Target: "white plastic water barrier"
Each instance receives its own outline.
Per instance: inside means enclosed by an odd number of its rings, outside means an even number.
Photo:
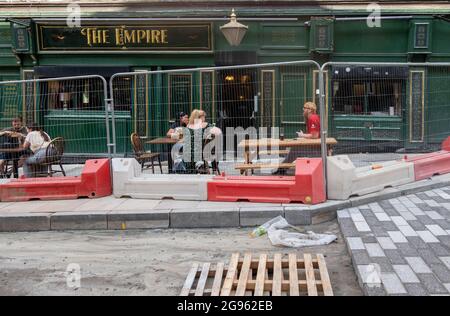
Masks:
[[[115,197],[126,197],[148,199],[165,199],[165,198],[177,200],[207,200],[207,182],[215,176],[211,175],[189,175],[157,174],[142,174],[141,167],[137,161],[133,158],[115,158],[112,160],[113,172],[113,193]]]
[[[390,161],[363,167],[356,168],[347,155],[340,155],[327,157],[327,191],[329,199],[344,200],[355,194],[359,196],[375,192],[380,191],[387,187],[400,185],[412,182],[414,181],[414,167],[413,163],[402,161]]]

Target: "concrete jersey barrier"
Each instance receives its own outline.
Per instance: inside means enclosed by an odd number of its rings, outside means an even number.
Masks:
[[[201,200],[206,201],[208,197],[207,192],[207,182],[214,177],[211,175],[184,175],[162,174],[146,174],[142,173],[140,164],[133,158],[115,158],[112,160],[113,172],[113,193],[115,197],[126,197],[146,199],[163,199],[186,200]]]
[[[391,186],[395,186],[409,183],[415,180],[413,163],[403,161],[391,161],[369,166],[356,168],[347,155],[341,155],[337,156],[331,156],[327,158],[327,191],[329,199],[345,200],[354,195],[363,195],[383,190],[385,188]]]

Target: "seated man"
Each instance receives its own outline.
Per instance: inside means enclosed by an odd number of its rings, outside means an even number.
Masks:
[[[316,104],[312,102],[307,102],[304,104],[303,111],[303,115],[305,119],[307,129],[307,133],[305,134],[301,131],[296,133],[297,134],[299,138],[308,138],[315,139],[320,138],[320,119],[319,115],[316,114],[317,110]]]
[[[188,114],[184,113],[185,112],[180,112],[178,116],[178,119],[180,119],[171,125],[169,130],[166,135],[167,137],[172,138],[176,133],[176,129],[180,127],[186,127],[189,122],[189,118]]]
[[[301,138],[317,139],[320,138],[320,117],[316,114],[317,110],[316,104],[312,102],[306,102],[303,107],[303,114],[306,123],[307,133],[297,132],[298,137]],[[316,149],[299,147],[292,147],[288,155],[282,163],[290,163],[294,162],[297,158],[302,157],[320,157],[320,149],[317,151]],[[282,170],[278,172],[284,173],[284,171]]]
[[[27,134],[27,129],[22,123],[22,119],[19,117],[17,117],[12,119],[12,127],[0,131],[0,136],[3,136],[3,141],[8,143],[8,147],[13,148],[22,145]],[[4,173],[5,162],[6,160],[17,159],[26,152],[8,153],[0,153],[0,174]],[[4,143],[1,145],[5,145]]]

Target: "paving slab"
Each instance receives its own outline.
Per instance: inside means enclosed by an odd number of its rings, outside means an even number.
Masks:
[[[119,205],[125,202],[127,200],[123,199],[115,198],[113,196],[109,196],[109,197],[98,198],[94,199],[90,199],[85,203],[81,205],[74,210],[77,212],[94,212],[111,211],[117,207]]]
[[[161,201],[156,200],[132,199],[121,199],[124,201],[112,208],[112,211],[147,211],[154,210],[156,206],[158,206],[160,202]]]
[[[189,201],[169,200],[163,200],[158,202],[158,205],[153,209],[159,210],[157,209],[164,210],[171,209],[176,210],[174,209],[194,210],[198,208],[199,208],[200,201]]]

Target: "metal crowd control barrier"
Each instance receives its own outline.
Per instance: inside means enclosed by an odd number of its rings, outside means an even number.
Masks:
[[[324,102],[319,102],[321,80],[319,63],[312,61],[300,61],[231,66],[145,71],[138,70],[132,72],[113,74],[109,82],[111,105],[112,135],[112,152],[117,156],[132,152],[130,145],[130,135],[133,131],[140,136],[143,142],[152,144],[156,150],[170,156],[170,149],[154,146],[163,143],[159,140],[165,137],[171,123],[176,123],[178,119],[177,114],[182,111],[188,115],[195,109],[206,111],[206,121],[222,130],[224,136],[222,157],[229,161],[247,163],[253,161],[262,161],[266,165],[271,166],[273,162],[290,162],[290,166],[298,156],[312,156],[326,158],[327,153],[326,138],[327,133]],[[318,112],[321,118],[320,146],[308,149],[271,146],[256,146],[247,152],[242,142],[249,138],[297,138],[296,132],[302,130],[306,134],[306,122],[303,116],[303,104],[308,101],[315,102],[319,107]],[[127,117],[131,122],[131,126],[126,126]]]
[[[55,78],[8,81],[0,82],[0,120],[1,128],[11,127],[11,121],[15,118],[21,118],[25,127],[35,123],[53,139],[62,139],[64,153],[76,156],[82,154],[103,156],[112,154],[111,148],[110,123],[108,116],[109,109],[108,86],[106,79],[98,75],[90,75],[88,76],[78,76]],[[6,152],[6,148],[0,149],[0,151]]]

